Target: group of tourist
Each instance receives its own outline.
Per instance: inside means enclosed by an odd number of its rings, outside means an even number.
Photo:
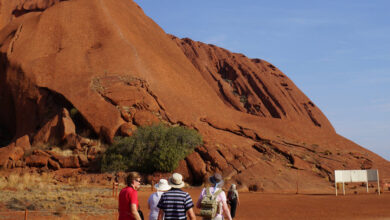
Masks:
[[[194,204],[189,193],[182,190],[185,185],[182,175],[178,173],[174,173],[168,180],[162,179],[154,186],[157,191],[150,196],[148,200],[149,216],[149,220],[167,220],[171,219],[176,220],[187,219],[187,215],[190,220],[196,219],[194,208]],[[222,176],[217,173],[208,178],[211,186],[203,189],[195,206],[200,210],[200,215],[203,219],[212,220],[223,220],[226,216],[226,219],[231,220],[235,217],[236,208],[239,203],[239,198],[235,183],[232,184],[228,192],[227,197],[222,188],[224,182]],[[131,172],[126,179],[127,186],[120,191],[119,196],[119,220],[144,220],[143,215],[139,208],[138,195],[137,190],[141,184],[141,177],[139,173],[135,172]],[[230,205],[230,212],[228,205]]]

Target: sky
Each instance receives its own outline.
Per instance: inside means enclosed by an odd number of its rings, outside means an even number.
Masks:
[[[337,133],[378,154],[390,161],[390,30],[390,0],[279,0],[272,1],[260,0],[165,0],[161,1],[151,0],[134,0],[143,8],[144,12],[167,32],[181,38],[188,37],[194,40],[216,45],[252,58],[264,59],[277,67],[291,79],[323,112],[335,128]]]

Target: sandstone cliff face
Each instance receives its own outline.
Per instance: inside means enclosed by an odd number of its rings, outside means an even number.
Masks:
[[[48,8],[61,1],[67,1],[65,0],[1,0],[0,3],[0,30],[4,27],[14,19],[27,13],[34,12],[39,12],[43,11]]]
[[[0,17],[5,19],[0,34],[0,116],[1,139],[15,139],[28,135],[33,144],[57,138],[53,143],[64,142],[72,146],[75,152],[88,151],[88,157],[63,158],[52,156],[52,152],[40,153],[34,152],[25,163],[53,168],[87,166],[89,160],[92,164],[98,149],[90,138],[102,137],[109,143],[116,134],[131,135],[136,126],[162,121],[171,124],[178,124],[195,128],[203,135],[205,144],[181,162],[180,172],[185,173],[189,181],[199,183],[214,171],[222,172],[227,181],[236,182],[243,188],[260,191],[295,191],[297,170],[301,179],[305,179],[300,186],[308,189],[331,188],[334,169],[379,168],[381,173],[388,176],[390,169],[387,161],[336,134],[330,123],[317,107],[300,91],[288,77],[270,63],[259,59],[250,59],[215,46],[169,36],[143,12],[134,2],[125,0],[16,1],[12,3],[2,0],[0,10]],[[4,158],[4,164],[18,164],[13,159],[23,160],[18,152],[18,157]],[[6,149],[15,149],[15,143],[11,143]]]
[[[298,121],[302,120],[309,121],[316,126],[329,130],[333,130],[331,124],[318,108],[300,91],[288,77],[277,68],[266,61],[259,59],[250,59],[241,54],[237,54],[215,46],[193,41],[187,38],[181,40],[173,36],[173,39],[200,72],[204,78],[223,101],[228,106],[239,111],[262,117],[294,120]]]

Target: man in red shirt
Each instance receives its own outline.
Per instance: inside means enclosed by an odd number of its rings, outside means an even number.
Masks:
[[[130,172],[126,180],[128,186],[122,189],[119,194],[119,220],[141,220],[141,218],[138,212],[139,205],[137,189],[140,187],[141,183],[141,177],[139,173],[135,172]]]

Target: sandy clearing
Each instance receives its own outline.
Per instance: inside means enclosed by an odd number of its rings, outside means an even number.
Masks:
[[[236,219],[244,220],[263,219],[351,219],[390,219],[390,192],[383,193],[379,196],[373,192],[368,194],[363,193],[359,194],[352,194],[337,196],[330,194],[275,194],[253,193],[240,193],[241,205],[238,207]],[[54,216],[48,216],[43,213],[29,213],[29,220],[44,219],[69,219],[76,220],[80,219],[84,220],[101,219],[116,219],[116,214],[99,215],[85,214],[70,214],[62,217]],[[140,205],[146,217],[148,216],[147,204],[147,200],[152,191],[139,191]],[[24,214],[21,212],[0,213],[0,219],[24,219]],[[195,203],[202,188],[193,188],[191,189],[186,189],[191,195]]]

